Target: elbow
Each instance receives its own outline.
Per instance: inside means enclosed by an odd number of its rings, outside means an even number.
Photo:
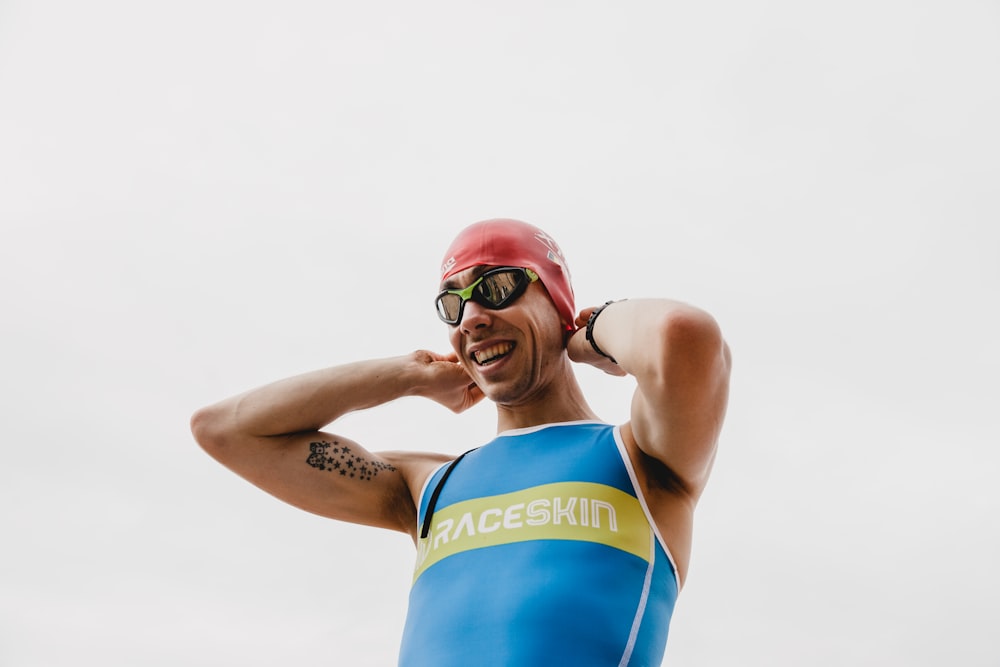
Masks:
[[[212,456],[218,458],[228,439],[225,425],[225,420],[221,411],[217,406],[209,406],[196,411],[192,416],[190,422],[190,428],[193,436],[198,445]]]
[[[672,378],[688,382],[696,378],[714,377],[718,379],[728,378],[731,359],[729,350],[718,323],[709,313],[693,307],[686,306],[663,314],[655,330],[657,336],[652,348],[661,352],[650,356],[651,375],[667,383]]]
[[[716,320],[707,312],[690,306],[664,314],[660,324],[661,350],[681,350],[691,355],[702,356],[702,358],[728,358],[728,348],[723,338],[721,329]]]

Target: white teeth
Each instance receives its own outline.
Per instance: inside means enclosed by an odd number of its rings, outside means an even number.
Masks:
[[[510,352],[513,347],[512,343],[507,342],[505,343],[500,343],[484,349],[476,351],[473,355],[476,362],[482,366]]]

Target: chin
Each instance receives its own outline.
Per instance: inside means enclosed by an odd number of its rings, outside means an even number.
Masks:
[[[515,407],[527,404],[531,402],[533,398],[537,398],[538,393],[529,383],[516,381],[512,383],[495,384],[483,389],[485,395],[496,404],[508,407]]]
[[[501,383],[487,382],[480,379],[477,383],[486,398],[499,405],[510,405],[519,402],[518,399],[523,393],[523,388],[514,386],[507,383]]]

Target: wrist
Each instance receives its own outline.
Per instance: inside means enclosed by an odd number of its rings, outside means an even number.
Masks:
[[[598,307],[593,311],[587,321],[585,333],[586,340],[588,341],[595,352],[617,364],[617,360],[610,354],[600,347],[594,337],[594,329],[599,316],[604,312],[606,308],[612,304],[619,302],[615,300],[610,300]]]
[[[397,384],[398,388],[402,396],[416,396],[423,397],[430,392],[433,385],[433,378],[432,369],[433,363],[436,359],[434,354],[425,350],[418,350],[399,358],[400,365],[394,372],[393,382]]]

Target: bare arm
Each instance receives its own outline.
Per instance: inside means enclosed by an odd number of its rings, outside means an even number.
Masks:
[[[349,412],[374,407],[407,395],[425,396],[459,412],[478,402],[483,396],[453,357],[421,351],[406,356],[364,361],[311,372],[267,385],[198,410],[192,418],[192,431],[198,443],[215,459],[257,486],[291,504],[322,516],[413,533],[416,520],[412,490],[413,480],[447,457],[403,452],[372,453],[348,438],[319,430]]]
[[[689,305],[669,300],[637,299],[613,303],[599,315],[594,325],[593,336],[600,349],[616,359],[616,364],[594,352],[582,328],[570,339],[569,352],[573,360],[589,363],[613,374],[628,373],[636,378],[637,388],[632,402],[630,426],[638,449],[667,467],[679,481],[682,491],[692,500],[696,500],[704,488],[712,465],[726,409],[730,368],[730,353],[716,322],[708,313]],[[593,307],[581,312],[577,325],[584,327]]]

